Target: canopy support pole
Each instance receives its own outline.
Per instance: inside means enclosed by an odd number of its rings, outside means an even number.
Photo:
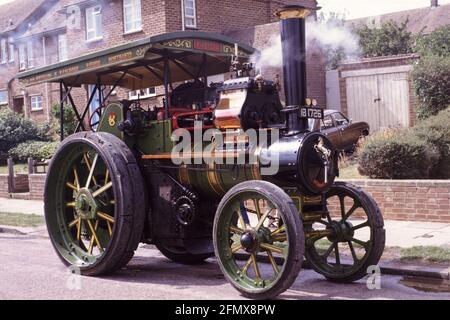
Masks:
[[[84,132],[85,130],[85,128],[80,115],[77,109],[72,96],[71,93],[71,91],[73,87],[68,88],[68,87],[63,81],[62,83],[66,92],[66,95],[69,100],[76,117]]]
[[[95,93],[97,89],[97,84],[96,84],[93,91],[92,92],[90,96],[87,104],[85,108],[81,117],[81,121],[82,120],[77,126],[76,131],[77,133],[80,129],[81,125],[85,118],[91,104],[95,96]]]
[[[63,81],[60,81],[60,87],[59,85],[60,93],[60,141],[63,141],[64,139],[64,102],[66,98],[67,97],[64,97],[63,89],[64,91],[63,85]]]
[[[164,69],[164,86],[165,94],[164,113],[164,118],[167,119],[169,118],[169,92],[170,74],[169,63],[168,54],[167,50],[165,50]]]

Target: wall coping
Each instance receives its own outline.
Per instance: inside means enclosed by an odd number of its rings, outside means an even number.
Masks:
[[[399,186],[420,187],[450,187],[450,180],[400,180],[378,179],[339,179],[336,181],[342,181],[356,184],[360,186]]]

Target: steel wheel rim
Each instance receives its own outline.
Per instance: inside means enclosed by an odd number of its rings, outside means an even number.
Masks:
[[[49,210],[45,211],[50,234],[55,247],[63,258],[71,264],[84,267],[95,264],[108,250],[113,238],[116,225],[115,199],[116,192],[113,180],[114,178],[110,173],[110,168],[97,149],[90,145],[78,143],[70,146],[56,157],[54,167],[59,169],[54,187],[55,192],[54,199],[48,206]]]
[[[327,195],[327,200],[333,197],[338,197],[339,201],[339,207],[341,214],[341,219],[338,221],[331,218],[329,212],[326,218],[321,220],[319,223],[325,225],[326,229],[334,229],[336,224],[348,223],[349,218],[359,209],[363,209],[365,216],[364,221],[355,225],[349,224],[349,229],[353,231],[353,237],[351,232],[342,232],[344,235],[329,238],[330,245],[323,254],[319,253],[315,244],[327,236],[313,236],[306,240],[306,254],[309,262],[318,269],[320,269],[324,275],[336,278],[343,278],[355,273],[364,265],[369,258],[373,250],[372,244],[374,243],[374,221],[372,216],[368,213],[368,209],[364,202],[357,200],[357,196],[350,192],[345,190],[335,191],[330,191]],[[344,265],[342,257],[342,248],[339,250],[339,243],[347,243],[353,263],[350,265]],[[365,228],[370,228],[369,239],[365,241],[358,239],[354,234],[354,232]],[[361,247],[366,251],[362,257],[358,257],[355,243]],[[349,208],[345,204],[345,198],[351,198],[354,204]],[[334,263],[327,262],[331,254],[335,254],[335,259]]]
[[[233,284],[251,292],[263,292],[269,290],[280,280],[285,269],[289,256],[289,235],[278,206],[257,191],[252,192],[243,192],[229,199],[221,213],[217,230],[218,239],[217,240],[219,256],[224,273]],[[257,239],[257,244],[243,245],[242,241],[243,235],[252,233],[253,239]],[[258,262],[258,257],[263,257],[268,260],[269,267],[261,268],[262,262]],[[244,261],[237,259],[237,254],[248,253],[250,257]],[[278,215],[277,220],[270,226],[270,218]],[[243,214],[242,203],[247,210],[248,219]],[[281,267],[277,263],[278,258],[284,260]],[[255,208],[258,203],[259,210]]]

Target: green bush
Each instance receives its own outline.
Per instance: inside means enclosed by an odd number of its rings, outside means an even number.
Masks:
[[[43,141],[47,141],[50,139],[47,126],[38,126],[32,122],[23,118],[24,117],[7,109],[0,110],[0,162],[5,161],[8,155],[8,151],[12,148],[23,142],[30,140]]]
[[[419,119],[425,119],[430,116],[435,115],[440,111],[450,106],[450,56],[444,57],[436,55],[430,55],[426,56],[423,56],[420,60],[414,67],[413,74],[415,91],[418,101],[418,106],[417,111]]]
[[[74,133],[76,129],[78,122],[73,109],[70,105],[66,104],[64,106],[64,136],[66,137]],[[51,111],[53,118],[52,126],[55,133],[59,136],[60,134],[60,104],[57,103],[52,105]]]
[[[33,141],[28,141],[18,145],[10,150],[8,154],[12,158],[17,161],[26,161],[29,157],[33,158],[37,160],[43,160],[50,159],[54,154],[57,148],[59,143],[57,142]]]
[[[431,177],[432,173],[432,169],[439,161],[440,157],[438,148],[426,141],[422,140],[410,130],[405,130],[395,135],[386,137],[382,135],[374,137],[367,143],[361,152],[358,164],[358,170],[361,174],[374,179],[427,179]]]
[[[429,118],[421,122],[413,129],[413,133],[420,139],[434,146],[439,150],[440,156],[438,164],[433,168],[431,177],[439,179],[450,179],[450,108],[442,111],[437,115]]]

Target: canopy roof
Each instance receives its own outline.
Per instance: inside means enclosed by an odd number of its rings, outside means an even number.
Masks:
[[[69,86],[77,86],[85,84],[97,84],[100,76],[102,85],[116,85],[133,90],[162,85],[164,81],[165,60],[167,60],[170,72],[170,81],[175,82],[184,81],[196,77],[207,76],[229,72],[231,57],[235,52],[237,46],[240,60],[247,60],[252,54],[256,53],[256,49],[244,44],[239,43],[228,37],[217,34],[194,31],[184,31],[165,34],[144,39],[90,54],[48,66],[19,73],[17,77],[24,85],[29,86],[46,82],[63,82]]]

